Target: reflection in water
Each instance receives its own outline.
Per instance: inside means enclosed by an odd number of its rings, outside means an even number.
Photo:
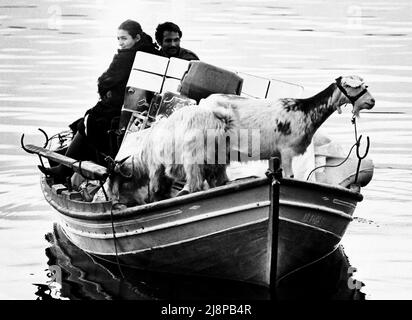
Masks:
[[[121,266],[124,279],[120,276],[119,267],[115,264],[90,255],[73,245],[64,234],[59,226],[55,224],[53,233],[46,234],[46,238],[51,246],[46,251],[49,266],[59,266],[61,270],[61,282],[60,297],[74,300],[81,299],[105,300],[110,299],[144,300],[161,299],[186,299],[193,300],[216,299],[235,299],[268,300],[270,296],[267,288],[260,286],[233,281],[158,273],[144,271],[129,267]],[[348,285],[351,275],[349,262],[341,246],[325,258],[280,280],[277,293],[277,299],[306,299],[323,300],[327,299],[364,300],[364,294],[359,291],[360,286]],[[48,286],[42,285],[37,285],[38,289],[36,293],[41,299],[52,299]]]

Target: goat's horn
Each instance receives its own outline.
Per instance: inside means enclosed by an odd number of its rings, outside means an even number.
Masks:
[[[32,154],[35,153],[25,147],[24,140],[24,134],[22,134],[20,141],[21,142],[21,146],[24,151],[28,153]]]
[[[122,164],[129,158],[130,158],[130,155],[118,161],[116,162],[121,165]]]
[[[44,145],[44,148],[46,148],[49,141],[48,135],[47,134],[43,129],[39,128],[37,129],[44,134],[46,141]]]

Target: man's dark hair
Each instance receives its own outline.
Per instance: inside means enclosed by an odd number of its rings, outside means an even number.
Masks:
[[[182,32],[179,27],[179,26],[171,22],[164,22],[166,23],[159,24],[156,29],[155,34],[155,38],[157,42],[161,45],[163,41],[163,35],[164,31],[176,32],[178,33],[180,38],[182,38]]]
[[[143,32],[141,26],[138,22],[129,19],[121,23],[118,29],[124,30],[128,32],[132,38],[134,38],[138,35],[140,35],[141,36]]]

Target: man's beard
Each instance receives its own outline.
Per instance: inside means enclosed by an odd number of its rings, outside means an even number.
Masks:
[[[165,51],[171,56],[175,56],[178,55],[179,51],[180,48],[172,47],[174,48],[169,48]]]

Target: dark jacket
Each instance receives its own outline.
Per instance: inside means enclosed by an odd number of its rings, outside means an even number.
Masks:
[[[112,129],[117,129],[115,121],[120,114],[124,99],[126,86],[129,78],[137,50],[153,54],[159,54],[154,43],[149,35],[143,33],[140,41],[135,44],[131,49],[119,49],[117,54],[115,54],[109,67],[98,79],[98,90],[100,98],[97,104],[86,112],[86,115],[89,115],[87,121],[87,141],[99,151],[113,156],[113,151],[110,145],[110,136],[107,132]],[[84,121],[79,121],[78,129],[81,134],[85,135]]]
[[[140,41],[135,44],[136,45],[129,49],[119,49],[117,54],[113,58],[113,60],[109,67],[98,79],[98,93],[105,104],[108,104],[110,109],[114,109],[120,111],[124,98],[126,85],[129,77],[134,60],[137,51],[141,51],[153,54],[158,54],[158,53],[150,35],[143,33]]]
[[[178,54],[175,56],[174,57],[190,61],[193,60],[200,60],[197,55],[193,52],[187,49],[180,47]],[[160,49],[159,51],[160,55],[167,57],[169,56],[167,55]]]

